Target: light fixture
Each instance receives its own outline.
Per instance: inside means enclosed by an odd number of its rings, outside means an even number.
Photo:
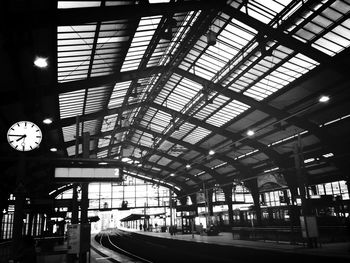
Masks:
[[[161,34],[161,38],[167,40],[171,40],[173,36],[173,28],[174,30],[177,24],[177,20],[173,18],[171,18],[167,20],[167,24],[165,28],[163,33]]]
[[[330,98],[328,97],[330,96],[323,95],[319,98],[319,102],[323,103],[328,102]]]
[[[48,65],[47,58],[40,57],[36,57],[34,61],[34,65],[40,68],[46,68]]]
[[[2,213],[3,211],[3,214],[5,214],[7,213],[6,209],[3,209]]]
[[[45,118],[43,121],[43,123],[48,125],[51,124],[52,124],[53,120],[52,118]]]
[[[213,30],[209,30],[209,32],[207,34],[207,44],[211,46],[214,46],[216,43],[216,34]]]
[[[105,162],[100,162],[97,164],[102,165],[107,165],[109,163]]]
[[[49,151],[53,152],[57,152],[57,148],[53,147],[49,149],[51,150]]]
[[[172,177],[176,175],[173,173],[170,174],[171,178]]]
[[[214,155],[215,153],[215,151],[214,150],[210,150],[209,153],[209,155]]]
[[[252,130],[248,130],[247,133],[248,136],[252,136],[256,133]]]
[[[188,169],[192,167],[191,166],[190,164],[186,164],[186,168]]]

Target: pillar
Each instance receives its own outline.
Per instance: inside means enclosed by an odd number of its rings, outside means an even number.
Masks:
[[[88,223],[88,209],[89,205],[88,194],[88,183],[82,183],[81,186],[81,221],[84,225],[84,223]],[[89,158],[89,152],[90,136],[89,132],[84,132],[83,135],[83,158]]]
[[[223,186],[222,189],[224,193],[225,198],[225,202],[228,207],[229,222],[229,226],[231,230],[234,225],[233,215],[232,202],[232,185],[225,185],[227,186]]]
[[[79,216],[78,196],[78,185],[76,184],[74,184],[72,190],[73,190],[72,201],[72,214],[71,223],[73,224],[77,224],[79,221],[78,214]]]
[[[214,190],[213,189],[209,189],[207,190],[208,198],[207,196],[208,202],[208,210],[209,216],[213,216],[213,194]]]
[[[25,188],[24,183],[26,164],[24,155],[20,155],[19,160],[18,170],[16,184],[16,188],[14,192],[15,200],[15,207],[13,223],[12,247],[13,258],[18,254],[18,250],[21,246],[22,234],[23,223],[24,213],[23,213],[25,201]]]
[[[306,176],[303,170],[304,163],[303,156],[301,141],[300,134],[298,137],[298,141],[295,143],[294,148],[294,158],[296,174],[297,181],[301,200],[302,216],[304,220],[307,245],[309,248],[313,248],[315,244],[316,248],[318,243],[314,242],[314,238],[310,238],[308,228],[308,224],[306,220],[306,216],[308,216],[312,215],[312,212],[308,201],[309,193],[305,188],[306,188],[308,184],[306,178]]]
[[[257,179],[255,178],[246,182],[246,186],[249,188],[253,199],[255,212],[256,213],[257,221],[257,226],[261,226],[262,224],[261,208],[260,203],[259,188],[258,190]]]
[[[192,204],[194,208],[194,212],[196,217],[198,216],[198,212],[197,199],[196,193],[191,195],[190,196],[190,197]]]

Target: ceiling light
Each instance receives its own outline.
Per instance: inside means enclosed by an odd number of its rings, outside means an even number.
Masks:
[[[40,68],[46,68],[48,65],[47,59],[42,57],[36,57],[35,62],[34,60],[34,65]]]
[[[214,150],[210,150],[209,153],[209,155],[214,155],[215,153],[215,151]]]
[[[53,147],[49,149],[51,150],[49,151],[53,152],[57,152],[57,148]]]
[[[97,164],[102,165],[107,165],[109,163],[105,162],[100,162]]]
[[[319,102],[323,103],[328,102],[330,98],[328,97],[330,96],[323,95],[319,98]]]
[[[172,177],[176,175],[173,173],[170,174],[171,178]]]
[[[188,164],[186,166],[187,169],[191,168],[191,166],[192,165]]]
[[[256,133],[252,130],[248,130],[247,133],[248,136],[252,136]]]
[[[216,33],[214,31],[210,30],[209,31],[207,34],[207,41],[208,45],[212,46],[216,44]]]
[[[52,123],[53,122],[52,118],[45,118],[43,121],[43,123],[48,125]]]

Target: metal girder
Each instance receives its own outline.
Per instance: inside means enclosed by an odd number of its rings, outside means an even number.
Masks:
[[[173,156],[161,151],[153,149],[143,145],[139,145],[135,143],[128,141],[129,142],[124,142],[125,144],[130,145],[136,148],[142,149],[147,151],[151,151],[154,150],[156,155],[167,158],[180,163],[185,164],[183,160],[178,158],[178,157]],[[165,170],[169,169],[169,168],[159,165],[153,162],[147,162],[147,164],[152,165],[158,168]],[[191,175],[187,175],[188,177],[197,183],[201,183],[202,181],[198,178],[195,177]],[[175,169],[170,172],[175,173],[176,173]],[[176,174],[175,176],[172,178],[176,178]],[[144,160],[143,161],[144,163]]]
[[[216,153],[215,156],[225,162],[234,167],[241,172],[242,175],[252,174],[252,172],[249,168],[242,164],[224,155]],[[184,146],[184,147],[198,152],[205,156],[209,155],[208,154],[207,149],[182,141],[179,140],[171,137],[167,137],[167,140],[172,143],[177,144]],[[138,129],[145,132],[149,132],[149,130],[145,128],[141,127],[137,127],[137,129]]]
[[[328,63],[331,57],[328,55],[314,48],[309,45],[302,42],[286,34],[281,30],[277,28],[270,27],[262,22],[236,9],[232,7],[226,6],[222,11],[228,15],[249,26],[255,29],[259,32],[262,33],[272,39],[277,40],[281,44],[309,57],[318,62],[323,63]]]
[[[206,85],[210,87],[215,91],[232,99],[234,99],[244,103],[248,105],[253,109],[257,109],[270,115],[270,116],[280,120],[286,120],[286,122],[293,124],[311,132],[321,140],[325,140],[329,139],[329,135],[319,128],[319,126],[304,119],[300,117],[292,116],[287,112],[274,107],[266,103],[261,102],[254,99],[241,93],[225,88],[219,84],[214,83],[205,79],[183,70],[178,68],[174,72],[189,79],[201,84]]]
[[[82,163],[82,165],[90,165],[92,164],[100,167],[101,166],[97,163],[104,162],[105,162],[110,165],[116,165],[123,168],[127,168],[131,170],[131,171],[135,171],[143,174],[146,176],[150,176],[157,179],[162,180],[162,178],[160,178],[158,174],[149,171],[145,171],[145,170],[139,167],[135,167],[134,165],[114,159],[106,158],[59,158],[57,159],[51,159],[49,160],[55,162],[56,165],[61,163],[71,165],[72,162],[77,163]],[[188,191],[189,187],[187,185],[180,182],[179,181],[171,180],[171,183],[178,185],[180,188],[187,189]]]
[[[187,161],[179,158],[180,157],[175,157],[166,153],[141,145],[138,145],[128,141],[124,141],[111,145],[115,147],[122,144],[134,145],[132,146],[140,148],[147,150],[148,151],[154,151],[156,155],[157,154],[177,162],[179,162],[185,165],[186,165]],[[220,178],[220,174],[206,166],[201,164],[197,164],[197,168],[209,174],[215,179]],[[136,130],[140,130],[140,131],[154,134],[157,137],[164,137],[164,135],[154,131],[141,127],[135,127]],[[183,145],[183,142],[174,138],[169,138],[168,142],[169,141],[176,144]],[[90,153],[97,153],[97,152],[106,150],[110,146],[104,146],[106,147],[98,148],[96,149],[91,151]],[[75,140],[73,140],[65,143],[65,147],[73,146],[75,144]],[[109,132],[105,132],[98,135],[102,137],[110,135],[112,133],[110,130]],[[199,178],[198,178],[191,176],[191,179],[197,182],[197,183],[202,182]],[[129,129],[129,127],[122,127],[121,132],[125,131]],[[194,168],[196,167],[191,167]]]
[[[118,82],[122,82],[131,80],[135,79],[144,78],[167,70],[167,67],[161,66],[153,66],[155,67],[150,67],[139,70],[134,70],[116,73],[108,75],[95,77],[91,77],[87,79],[67,82],[61,83],[58,84],[58,89],[59,93],[71,92],[77,90],[93,88],[104,85],[109,84],[114,84]]]
[[[145,146],[135,145],[133,146],[138,147],[148,150],[146,151],[151,151],[155,153],[156,154],[169,159],[173,161],[181,163],[185,166],[187,163],[187,161],[181,158],[170,155],[164,152],[147,147]],[[204,165],[200,164],[196,164],[196,166],[191,168],[196,168],[205,172],[211,175],[214,179],[219,178],[220,175],[215,171]],[[201,182],[203,181],[198,178],[191,175],[189,175],[192,180],[198,183],[203,183]],[[172,138],[173,139],[172,141],[168,140],[169,141],[173,143],[175,142],[173,141],[177,141],[176,145],[177,144],[181,145],[182,141]],[[156,132],[151,132],[155,135],[158,137],[163,137],[165,136],[161,134]],[[137,129],[142,131],[145,132],[148,130],[150,132],[150,130],[139,127],[135,129]],[[176,177],[176,173],[175,176],[173,177]]]
[[[170,115],[179,117],[187,122],[188,122],[206,129],[214,133],[219,134],[227,138],[234,140],[242,140],[243,136],[240,135],[210,124],[200,120],[192,116],[180,113],[176,111],[156,103],[149,103],[151,108],[152,107],[161,111],[169,113]],[[264,153],[271,158],[279,162],[281,156],[276,152],[265,145],[257,141],[248,138],[244,138],[246,144],[254,148],[259,150]]]
[[[169,67],[169,70],[164,71],[159,78],[150,91],[146,99],[148,101],[154,101],[158,94],[163,89],[164,85],[169,79],[171,77],[172,73],[171,69],[177,67],[186,56],[198,40],[208,29],[213,20],[217,14],[218,9],[212,9],[205,12],[201,12],[195,22],[191,26],[190,30],[182,40],[180,45],[178,49],[172,54],[168,63]],[[136,119],[141,120],[148,109],[147,105],[141,109],[137,114]],[[128,138],[133,137],[132,132],[126,137]],[[221,3],[225,3],[222,0]]]
[[[202,10],[215,9],[219,8],[220,6],[224,6],[225,1],[219,0],[214,2],[206,1],[182,1],[165,3],[149,4],[120,5],[116,6],[100,7],[77,8],[67,9],[57,9],[57,25],[61,26],[82,25],[80,24],[90,23],[98,21],[111,21],[119,19],[132,19],[135,17],[144,17],[160,15],[165,15],[175,13],[179,13]]]

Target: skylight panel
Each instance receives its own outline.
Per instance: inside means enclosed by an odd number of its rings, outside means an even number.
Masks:
[[[110,142],[111,138],[111,135],[107,135],[109,136],[105,136],[104,138],[99,138],[98,141],[98,148],[102,148],[108,146]]]
[[[125,58],[124,62],[122,66],[121,71],[132,70],[137,69],[141,61],[143,55],[146,50],[149,43],[152,38],[159,23],[162,16],[154,16],[152,17],[143,17],[140,21],[134,37],[131,43],[131,45]],[[135,58],[132,58],[137,52],[138,54],[137,60],[132,63],[133,64],[128,64],[131,60],[135,60]],[[137,43],[142,45],[137,48],[133,47]],[[145,30],[148,30],[148,36],[145,37]]]
[[[185,123],[183,124],[182,124],[179,130],[172,133],[171,136],[172,137],[176,139],[180,139],[182,138],[188,133],[196,126],[190,123]]]
[[[116,85],[115,85],[108,104],[108,108],[111,108],[120,107],[122,104],[126,95],[128,89],[131,83],[131,81],[128,81],[124,82],[116,83]]]
[[[154,138],[151,134],[147,133],[143,133],[139,131],[137,131],[134,133],[134,137],[132,139],[133,142],[138,142],[140,145],[145,146],[151,148],[154,142],[153,143],[153,138]]]
[[[163,157],[157,162],[159,165],[166,166],[172,161],[170,159]]]
[[[70,126],[66,126],[62,127],[63,136],[64,142],[72,141],[75,140],[76,132],[76,125],[72,125]],[[80,126],[79,132],[79,136],[81,136],[81,128]]]
[[[106,158],[108,153],[108,150],[104,150],[104,151],[97,152],[97,157],[100,158]]]
[[[58,77],[58,82],[63,82],[87,78],[88,68],[90,60],[93,40],[94,38],[94,31],[96,28],[96,24],[91,24],[89,25],[68,26],[58,27],[57,30],[58,32],[57,37],[58,59],[57,68],[59,72],[65,72],[65,74],[61,73]],[[79,71],[79,74],[76,74],[76,71]]]
[[[212,132],[206,129],[201,127],[198,127],[194,130],[188,135],[183,139],[185,141],[192,144],[196,144],[196,143],[204,138]]]
[[[104,116],[103,122],[102,123],[101,132],[105,132],[113,130],[117,120],[118,114],[111,114],[113,115]]]
[[[153,123],[154,123],[164,128],[168,125],[172,118],[170,114],[163,112],[159,111],[158,110],[154,116],[152,124]]]
[[[109,94],[109,88],[107,87],[96,87],[98,88],[93,88],[88,90],[86,103],[85,110],[84,114],[93,113],[91,112],[96,112],[103,109]]]
[[[67,150],[68,157],[69,156],[73,156],[75,155],[76,147],[74,146],[69,146],[71,147],[67,147],[66,151]],[[81,154],[82,152],[82,146],[83,145],[79,144],[78,149],[78,154]]]
[[[350,29],[343,26],[344,25],[339,25],[334,29],[326,34],[322,37],[314,42],[312,46],[328,54],[329,55],[333,56],[339,53],[344,50],[344,49],[349,47],[350,43]]]
[[[207,104],[199,111],[193,116],[196,118],[203,120],[207,118],[215,111],[229,100],[229,98],[225,96],[221,95],[219,95],[214,99],[213,103]]]
[[[89,132],[91,136],[92,135],[93,135],[97,134],[98,130],[97,128],[100,122],[99,120],[92,120],[88,121],[84,121],[83,126],[83,131],[85,132]]]
[[[204,69],[204,70],[208,70],[208,74],[202,74],[203,77],[208,80],[212,78],[215,73],[216,72],[222,68],[225,64],[224,62],[219,59],[215,58],[214,56],[210,56],[205,53],[197,60],[195,67],[194,66],[195,72],[195,74],[198,74],[198,67],[200,67]],[[210,73],[209,71],[210,68]]]
[[[59,94],[59,98],[60,116],[61,119],[82,115],[84,100],[85,94],[85,90],[78,90],[76,91]]]
[[[206,122],[215,126],[220,127],[226,123],[239,115],[251,107],[245,104],[235,100],[233,100],[209,118]]]
[[[103,22],[100,27],[98,35],[95,53],[93,59],[93,64],[91,72],[91,76],[100,76],[110,74],[112,74],[117,65],[117,63],[121,63],[120,54],[123,51],[122,46],[129,40],[130,36],[127,35],[126,30],[127,29],[123,23],[123,20],[113,21]],[[104,69],[100,69],[103,67],[99,66],[102,64]]]
[[[246,91],[244,94],[258,100],[264,99],[291,82],[311,70],[319,64],[315,61],[301,54],[297,54],[282,65],[276,69],[270,74],[265,77],[260,81]]]
[[[287,4],[288,5],[291,1],[291,0],[280,2],[279,2],[272,0],[253,0],[247,2],[248,14],[253,17],[267,24],[281,12]],[[245,11],[245,7],[243,6],[241,11]]]

